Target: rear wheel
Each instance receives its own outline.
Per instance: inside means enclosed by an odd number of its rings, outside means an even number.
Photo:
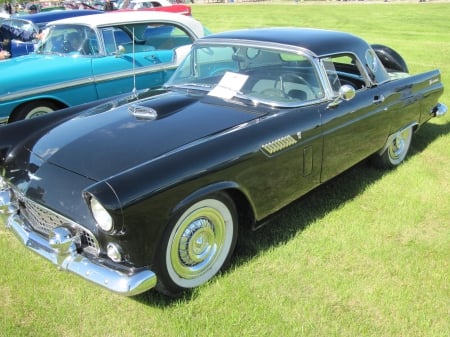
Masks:
[[[185,290],[200,286],[215,276],[229,260],[235,247],[237,235],[237,214],[235,206],[230,197],[223,193],[217,193],[195,202],[180,212],[169,226],[161,244],[160,255],[156,259],[158,281],[157,290],[168,295],[177,296]]]
[[[401,164],[404,160],[409,150],[412,138],[413,131],[411,127],[408,127],[389,138],[386,148],[382,154],[375,154],[373,157],[373,162],[377,167],[384,168],[393,168]]]
[[[18,108],[11,117],[10,121],[12,122],[36,117],[44,115],[56,111],[62,107],[53,102],[45,100],[35,101],[27,103]]]

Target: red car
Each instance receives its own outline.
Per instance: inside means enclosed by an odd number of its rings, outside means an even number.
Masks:
[[[167,0],[125,0],[117,2],[117,7],[119,11],[144,10],[159,11],[163,11],[181,14],[191,16],[191,7],[184,4],[173,4]]]

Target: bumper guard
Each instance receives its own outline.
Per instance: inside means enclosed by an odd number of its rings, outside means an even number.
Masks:
[[[0,176],[0,219],[19,239],[26,247],[55,264],[60,270],[64,270],[75,274],[84,279],[118,294],[126,296],[133,296],[144,292],[152,288],[156,285],[156,275],[150,269],[141,269],[135,270],[130,268],[128,274],[105,265],[105,259],[95,257],[89,258],[77,252],[76,245],[77,236],[72,235],[70,229],[62,226],[53,229],[48,240],[33,231],[26,225],[18,214],[18,210],[11,201],[11,191],[3,187]]]

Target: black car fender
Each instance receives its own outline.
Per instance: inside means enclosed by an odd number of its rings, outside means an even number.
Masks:
[[[130,93],[122,94],[117,96],[105,98],[79,105],[58,110],[54,112],[37,117],[18,121],[4,125],[0,125],[1,130],[0,135],[0,165],[3,163],[7,155],[12,148],[21,145],[25,140],[28,141],[32,136],[38,137],[48,130],[81,113],[83,113],[90,109],[97,109],[102,112],[115,108],[121,105],[127,104],[136,100],[143,99],[152,96],[161,92],[160,90],[155,90],[143,89],[134,94]]]
[[[108,99],[100,100],[62,109],[56,112],[29,119],[25,119],[1,126],[0,139],[0,165],[4,162],[8,152],[14,147],[18,146],[33,137],[38,137],[48,130],[82,112],[86,110],[111,100],[111,98]]]
[[[207,185],[195,190],[179,201],[171,211],[171,216],[173,216],[183,209],[187,207],[191,204],[209,195],[219,192],[224,192],[228,194],[234,202],[238,210],[239,216],[244,219],[238,223],[244,223],[251,228],[255,222],[254,206],[251,201],[251,197],[245,193],[245,189],[236,182],[227,180],[228,181],[218,181]]]
[[[215,183],[204,186],[197,190],[195,190],[179,201],[173,208],[171,213],[172,215],[178,212],[179,210],[184,208],[190,204],[210,194],[230,189],[239,189],[238,184],[232,181],[220,181]]]
[[[250,217],[253,210],[249,197],[245,195],[245,189],[237,182],[225,179],[222,171],[224,163],[220,163],[220,158],[207,158],[217,164],[216,168],[204,173],[206,165],[202,160],[192,160],[188,170],[187,157],[192,156],[192,152],[188,150],[185,154],[175,153],[173,157],[169,156],[137,167],[107,179],[108,183],[117,195],[123,208],[124,224],[123,231],[127,236],[127,242],[134,243],[126,247],[136,266],[144,266],[154,259],[160,241],[166,230],[167,226],[174,217],[188,205],[202,198],[217,192],[224,192],[229,194],[239,209],[238,213]],[[251,226],[251,222],[245,221]]]
[[[119,233],[122,231],[124,223],[122,205],[116,193],[112,187],[105,181],[100,181],[100,182],[93,184],[83,191],[83,196],[85,201],[90,209],[90,199],[93,197],[97,199],[101,204],[109,213],[113,217],[114,225],[113,233]]]

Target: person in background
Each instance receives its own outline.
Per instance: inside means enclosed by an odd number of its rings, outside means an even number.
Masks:
[[[8,51],[4,50],[0,50],[0,60],[2,60],[6,59],[10,57],[10,53]]]
[[[112,4],[111,0],[105,0],[104,6],[103,10],[106,11],[113,11],[114,9],[113,2]]]
[[[25,42],[34,40],[35,39],[40,39],[42,36],[42,34],[28,31],[26,31],[3,24],[0,23],[0,60],[6,59],[11,57],[10,48],[10,44],[11,40],[16,39],[21,40]]]
[[[4,8],[6,13],[11,14],[9,15],[13,14],[13,10],[12,6],[10,2],[8,2],[4,4]]]
[[[28,7],[28,14],[34,14],[38,12],[38,7],[36,5],[32,4],[32,5]]]

